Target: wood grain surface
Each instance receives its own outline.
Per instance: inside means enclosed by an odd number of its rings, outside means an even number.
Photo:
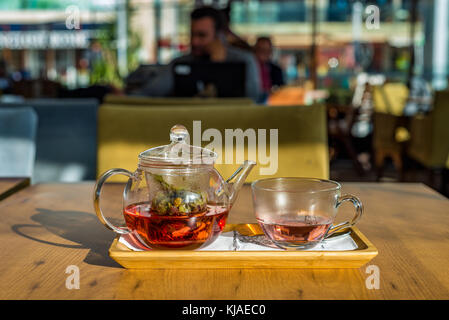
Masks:
[[[295,269],[153,270],[127,270],[121,267],[108,256],[108,249],[115,235],[100,224],[93,211],[92,198],[93,182],[75,184],[44,184],[30,186],[0,202],[0,299],[449,299],[449,278],[447,273],[449,260],[449,200],[422,184],[362,183],[343,183],[343,192],[358,195],[364,203],[366,212],[357,226],[378,249],[379,253],[368,265],[359,269]],[[250,191],[246,186],[241,192],[229,218],[230,223],[254,223]],[[121,200],[123,185],[108,185],[103,193],[102,207],[109,217],[121,221]],[[80,271],[80,289],[66,289],[67,266],[76,265]],[[376,265],[380,272],[380,289],[368,289],[366,285],[368,275],[366,267]],[[354,212],[352,206],[346,204],[341,207],[338,220],[347,218]]]
[[[0,178],[0,200],[4,199],[16,192],[26,187],[30,184],[30,179],[28,178]]]

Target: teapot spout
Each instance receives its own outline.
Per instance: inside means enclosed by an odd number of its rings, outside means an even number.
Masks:
[[[252,169],[256,164],[256,162],[248,160],[245,160],[245,161],[226,181],[227,185],[228,183],[228,188],[230,195],[229,199],[230,201],[231,206],[232,206],[236,199],[238,194],[246,179]]]

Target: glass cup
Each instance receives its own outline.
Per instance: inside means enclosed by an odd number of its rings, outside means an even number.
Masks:
[[[352,195],[341,195],[341,185],[335,181],[307,178],[270,178],[252,182],[253,204],[257,220],[265,234],[269,238],[278,246],[285,249],[291,248],[302,249],[314,247],[324,239],[354,225],[361,218],[363,211],[363,206],[360,200]],[[334,225],[339,206],[346,201],[352,202],[356,210],[354,217],[349,221]]]

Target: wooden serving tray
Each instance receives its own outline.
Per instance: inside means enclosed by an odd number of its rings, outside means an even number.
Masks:
[[[210,251],[176,250],[133,251],[118,241],[119,237],[115,238],[109,249],[109,256],[124,267],[131,269],[214,269],[247,268],[359,268],[374,258],[378,253],[377,249],[356,227],[352,227],[350,235],[359,248],[349,251],[230,251]],[[261,231],[257,224],[228,224],[223,232],[236,230],[245,235],[257,234]]]

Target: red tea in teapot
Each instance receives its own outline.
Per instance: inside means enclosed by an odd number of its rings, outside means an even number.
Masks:
[[[108,228],[121,235],[127,235],[139,241],[141,245],[151,249],[196,249],[211,244],[223,230],[228,214],[247,176],[256,163],[252,161],[246,161],[226,180],[214,167],[218,154],[212,150],[189,144],[190,138],[188,130],[182,125],[175,125],[170,130],[170,144],[157,146],[141,152],[138,156],[137,169],[133,172],[119,168],[110,169],[100,176],[94,188],[94,208],[99,221]],[[101,190],[108,178],[120,174],[126,176],[128,180],[123,192],[123,212],[127,227],[117,227],[104,216],[100,206]]]
[[[207,210],[203,212],[190,215],[162,215],[158,212],[154,211],[150,203],[139,203],[128,206],[124,210],[124,215],[127,226],[143,243],[153,249],[195,249],[213,242],[223,229],[225,225],[228,214],[228,210],[221,206],[207,205]]]

